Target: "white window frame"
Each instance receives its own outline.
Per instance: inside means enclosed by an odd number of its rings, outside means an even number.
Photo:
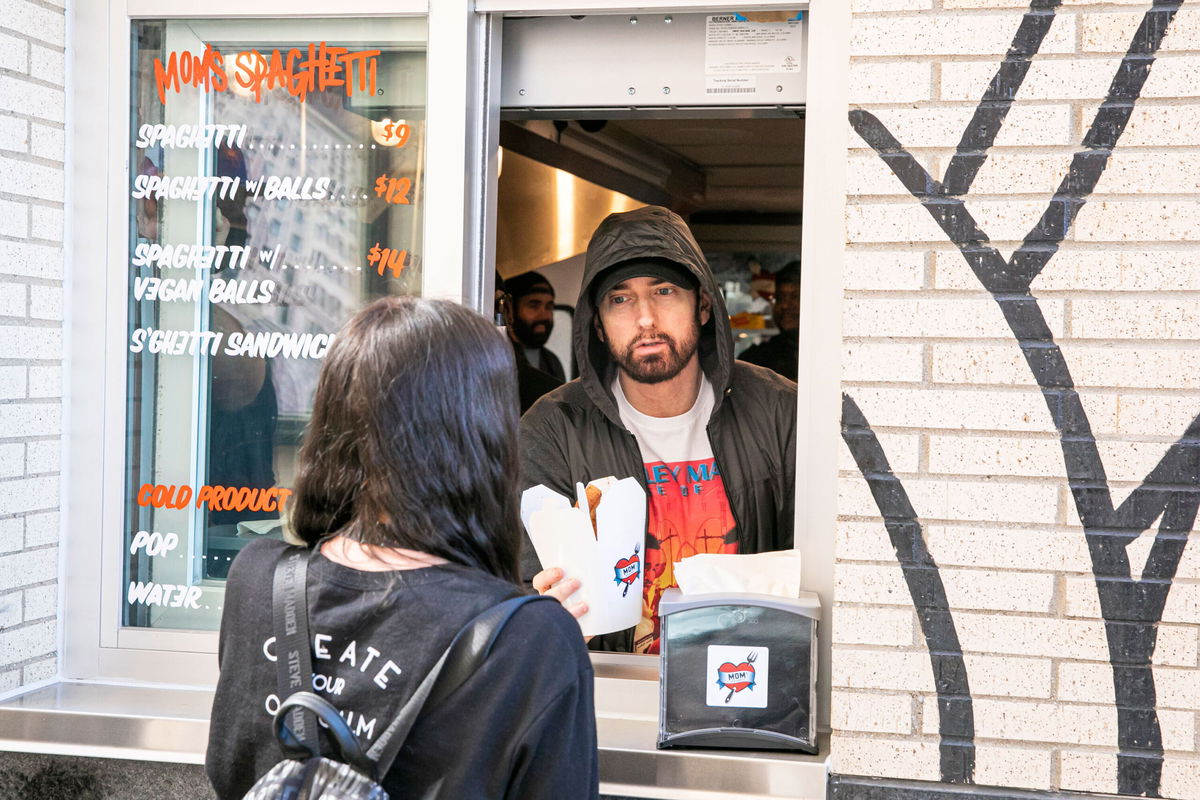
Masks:
[[[487,160],[465,156],[483,150],[479,140],[486,115],[476,114],[489,84],[480,76],[487,63],[467,54],[488,52],[488,18],[465,12],[461,4],[408,0],[348,0],[297,12],[295,3],[282,0],[216,0],[199,7],[187,0],[85,0],[76,6],[71,34],[72,88],[68,100],[70,127],[68,157],[72,185],[87,188],[86,197],[77,194],[69,207],[66,261],[68,293],[65,386],[68,441],[64,480],[61,670],[65,679],[139,681],[185,685],[211,685],[216,679],[216,632],[140,629],[119,626],[123,595],[127,350],[124,333],[127,318],[129,178],[128,158],[131,26],[138,19],[212,18],[221,19],[427,16],[428,20],[426,189],[422,231],[426,248],[422,294],[464,302],[476,300],[481,291],[474,276],[483,260],[480,236],[468,224],[481,215],[482,179]]]

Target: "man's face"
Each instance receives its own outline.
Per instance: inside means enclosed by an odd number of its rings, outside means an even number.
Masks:
[[[519,298],[514,304],[512,324],[513,332],[518,341],[527,347],[534,348],[543,346],[548,339],[553,327],[553,317],[554,295],[547,291],[535,291]]]
[[[708,321],[710,313],[708,298],[700,295],[699,306],[697,292],[652,277],[636,277],[618,284],[600,299],[597,320],[598,333],[619,367],[634,381],[653,384],[669,380],[678,375],[696,355],[701,326]]]
[[[773,312],[774,318],[779,329],[788,332],[798,330],[799,325],[800,292],[798,284],[780,284],[776,290]]]

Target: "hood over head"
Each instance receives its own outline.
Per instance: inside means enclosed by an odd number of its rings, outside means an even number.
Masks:
[[[573,318],[572,344],[582,383],[589,397],[614,424],[621,424],[616,404],[609,388],[616,368],[606,344],[600,340],[595,330],[596,302],[594,290],[597,278],[611,268],[632,261],[664,259],[680,266],[696,279],[699,291],[708,297],[711,304],[710,319],[701,329],[698,351],[702,368],[715,391],[714,414],[719,406],[732,377],[733,345],[727,310],[710,268],[688,226],[680,216],[661,206],[647,206],[627,212],[611,214],[598,226],[588,245],[583,282]]]

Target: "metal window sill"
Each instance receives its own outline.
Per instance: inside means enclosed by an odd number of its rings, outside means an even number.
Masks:
[[[194,764],[202,764],[207,741],[212,693],[210,689],[61,681],[0,702],[0,751],[38,753]],[[657,751],[655,744],[657,735],[656,706],[632,712],[628,706],[605,713],[602,699],[616,695],[645,695],[646,681],[603,677],[597,679],[598,732],[602,794],[626,797],[686,800],[805,798],[825,798],[827,737],[822,738],[821,756],[746,751],[686,750]]]

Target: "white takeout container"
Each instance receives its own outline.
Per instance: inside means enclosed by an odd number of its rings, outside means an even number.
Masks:
[[[646,519],[646,500],[644,491],[635,478],[616,479],[610,477],[591,481],[590,485],[601,489],[602,497],[597,509],[596,534],[593,530],[583,484],[577,484],[576,489],[581,508],[574,508],[571,501],[541,484],[530,488],[522,494],[521,517],[543,568],[562,567],[566,577],[579,579],[582,587],[568,599],[568,605],[583,601],[590,609],[578,620],[584,636],[600,635],[632,627],[641,619],[645,554],[643,550]]]

